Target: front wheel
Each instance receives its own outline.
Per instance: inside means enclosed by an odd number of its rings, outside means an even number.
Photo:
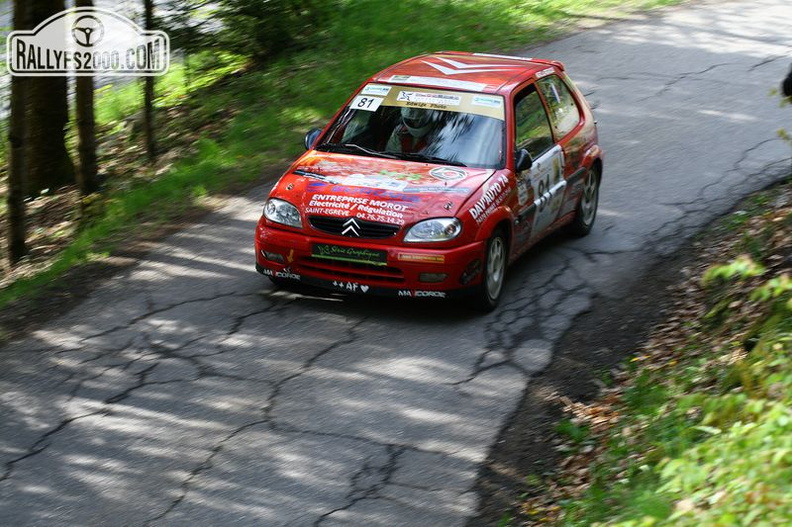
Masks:
[[[587,235],[591,230],[595,221],[598,208],[599,190],[601,176],[599,168],[595,165],[590,169],[584,184],[582,196],[577,206],[574,218],[568,229],[572,235],[579,237]]]
[[[471,299],[472,307],[480,311],[489,312],[495,309],[499,302],[503,288],[508,255],[508,248],[507,241],[502,229],[497,229],[488,241],[486,248],[482,282],[479,286]]]

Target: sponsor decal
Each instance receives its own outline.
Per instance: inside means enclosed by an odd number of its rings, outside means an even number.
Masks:
[[[399,180],[404,180],[412,182],[417,182],[422,179],[422,175],[418,173],[407,173],[397,172],[385,169],[383,169],[378,172],[378,175],[388,177]]]
[[[528,176],[524,175],[519,177],[517,182],[518,196],[519,205],[524,206],[529,200],[529,192],[531,188],[530,183]]]
[[[146,31],[127,18],[107,9],[91,7],[81,7],[64,10],[44,20],[35,29],[12,31],[6,42],[6,55],[7,69],[11,75],[28,76],[157,76],[167,73],[169,67],[170,51],[168,35],[161,31]]]
[[[441,298],[446,298],[446,292],[436,291],[414,291],[414,297],[418,298],[422,297]]]
[[[566,182],[563,178],[564,168],[564,156],[562,148],[557,145],[537,160],[531,174],[532,183],[535,193],[536,214],[534,220],[533,233],[539,235],[556,220],[561,207],[566,186]]]
[[[401,191],[407,186],[407,182],[394,179],[386,175],[353,173],[345,176],[328,176],[300,169],[296,169],[295,174],[313,178],[324,182],[338,185],[364,187],[375,189],[379,189]]]
[[[268,268],[263,268],[262,273],[267,276],[284,279],[288,279],[297,281],[301,281],[301,275],[291,272],[290,268],[286,268],[281,271],[274,271]]]
[[[313,245],[312,254],[314,257],[348,262],[369,264],[381,266],[385,266],[387,262],[387,252],[382,250],[377,250],[362,248],[357,248],[318,243]]]
[[[452,167],[437,167],[439,168],[434,168],[428,173],[433,177],[440,180],[447,181],[452,181],[459,180],[463,179],[468,176],[467,172],[461,169]]]
[[[461,97],[457,95],[451,94],[436,93],[418,92],[402,90],[397,97],[397,102],[403,102],[425,104],[442,108],[449,106],[459,106],[461,102]]]
[[[333,281],[332,285],[337,288],[348,292],[359,293],[367,293],[370,288],[368,285],[364,285],[357,283],[353,282]]]
[[[396,87],[384,100],[383,105],[388,106],[435,109],[448,112],[469,113],[490,117],[501,120],[505,119],[504,105],[500,96],[474,93],[474,86],[464,86],[467,91],[452,91],[448,89],[416,88],[406,87]],[[453,85],[465,82],[446,79],[442,82],[429,82],[426,78],[408,77],[412,80],[423,84],[440,85]],[[487,86],[481,84],[481,89]],[[420,82],[415,80],[420,78]]]
[[[476,203],[470,210],[470,214],[479,225],[494,211],[496,207],[502,203],[506,196],[508,191],[508,177],[503,174],[499,176],[484,190],[482,195]]]
[[[405,193],[447,193],[467,195],[471,192],[472,188],[460,187],[432,186],[419,186],[415,187],[409,187],[405,189]]]
[[[493,108],[502,108],[503,104],[503,98],[499,96],[475,95],[472,99],[472,104],[482,106]]]
[[[439,291],[407,290],[398,290],[398,297],[423,298],[446,298],[447,295],[446,292]]]
[[[299,281],[301,280],[301,276],[298,274],[292,272],[289,268],[286,268],[282,271],[276,272],[275,275],[276,278],[281,278],[294,280]]]
[[[428,263],[445,264],[445,256],[443,255],[426,254],[406,253],[398,253],[397,258],[399,261],[410,262],[417,262]]]
[[[550,67],[536,73],[536,78],[539,79],[543,78],[554,73],[554,68]]]
[[[399,83],[421,84],[423,85],[466,90],[473,91],[482,91],[488,86],[482,83],[452,79],[420,76],[406,75],[393,75],[389,80],[390,82]]]
[[[337,184],[352,186],[378,188],[400,191],[406,187],[407,182],[394,179],[388,176],[354,173],[347,176],[338,178]]]
[[[313,195],[304,212],[308,214],[323,214],[333,216],[356,214],[372,221],[381,221],[385,223],[393,223],[404,224],[405,220],[404,213],[409,210],[408,205],[403,203],[353,196],[319,193]]]
[[[303,210],[305,214],[326,216],[337,217],[341,216],[342,217],[347,215],[347,211],[342,208],[336,208],[314,207],[307,207]]]
[[[414,203],[420,200],[419,196],[412,195],[405,193],[391,191],[384,189],[360,187],[352,187],[340,185],[334,185],[319,181],[309,183],[306,190],[309,192],[327,192],[348,194],[354,196],[359,196],[359,195]]]
[[[368,84],[360,91],[361,95],[373,95],[385,97],[390,92],[391,88],[390,86],[373,84]]]

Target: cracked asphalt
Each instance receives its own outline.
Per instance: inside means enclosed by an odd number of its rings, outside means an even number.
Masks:
[[[0,525],[135,525],[462,526],[477,513],[476,478],[488,452],[533,376],[552,362],[555,347],[577,315],[596,308],[598,298],[618,299],[656,260],[671,254],[710,220],[726,211],[742,196],[790,173],[790,147],[777,137],[778,128],[792,128],[792,110],[771,95],[792,63],[792,11],[787,0],[696,2],[652,16],[603,26],[524,52],[529,56],[560,59],[594,106],[606,155],[599,217],[592,235],[578,241],[556,236],[511,267],[503,303],[496,312],[482,317],[449,303],[338,297],[306,289],[278,290],[253,271],[252,234],[267,189],[264,185],[167,239],[138,264],[94,291],[83,303],[0,350]]]

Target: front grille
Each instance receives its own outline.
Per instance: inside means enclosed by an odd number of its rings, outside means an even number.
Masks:
[[[313,228],[326,233],[341,236],[369,239],[382,239],[394,236],[400,229],[399,225],[378,222],[374,222],[352,217],[346,218],[319,216],[309,216],[308,220]]]
[[[388,284],[400,284],[404,282],[404,277],[401,270],[397,268],[388,266],[379,266],[362,263],[324,260],[319,258],[309,257],[300,259],[300,268],[312,271],[318,273],[326,274],[328,278],[342,278],[350,280],[354,280],[370,282],[378,282]]]

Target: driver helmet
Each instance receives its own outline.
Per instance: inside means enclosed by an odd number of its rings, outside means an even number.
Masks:
[[[422,137],[428,132],[432,124],[432,118],[434,111],[418,108],[409,108],[405,107],[401,109],[401,118],[404,125],[412,136],[417,137]]]

